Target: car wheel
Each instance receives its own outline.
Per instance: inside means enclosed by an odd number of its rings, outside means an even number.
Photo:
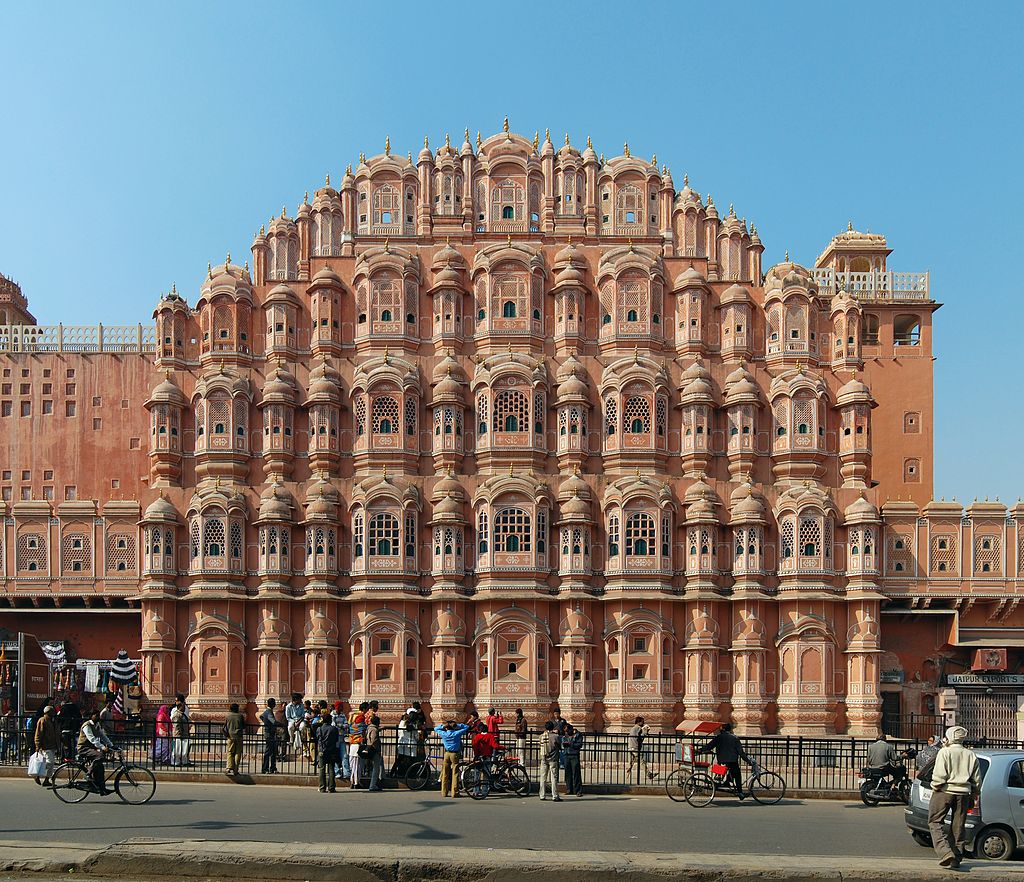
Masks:
[[[997,861],[1009,860],[1014,851],[1015,843],[1011,834],[1004,829],[995,827],[991,827],[984,830],[976,836],[974,845],[976,858]]]
[[[922,847],[931,848],[933,844],[930,834],[919,831],[912,831],[911,834],[914,841]]]

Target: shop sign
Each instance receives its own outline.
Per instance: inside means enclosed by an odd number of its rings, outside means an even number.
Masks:
[[[948,674],[946,678],[948,686],[1024,686],[1024,674],[974,673],[964,673],[962,674]]]

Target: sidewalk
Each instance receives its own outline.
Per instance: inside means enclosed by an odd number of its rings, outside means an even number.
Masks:
[[[953,872],[939,868],[935,859],[874,859],[862,857],[685,854],[673,855],[619,852],[460,848],[433,846],[354,845],[136,838],[102,849],[75,844],[4,841],[0,871],[53,873],[140,879],[166,875],[177,878],[260,879],[347,882],[446,880],[500,882],[584,880],[590,882],[614,877],[631,882],[662,882],[666,880],[744,882],[771,880],[837,880],[841,882],[936,882],[950,879]],[[961,871],[983,880],[1024,879],[1024,863],[964,862]]]
[[[315,775],[281,773],[274,775],[259,775],[240,774],[232,778],[220,771],[153,769],[157,782],[176,783],[220,783],[241,785],[316,786]],[[585,792],[589,794],[666,796],[663,777],[650,784],[630,785],[616,785],[584,784]],[[857,790],[820,790],[787,788],[786,799],[823,799],[858,802],[861,798]],[[26,771],[24,766],[0,766],[0,778],[27,779]],[[405,784],[399,779],[384,777],[381,785],[387,790],[405,790]],[[338,789],[346,789],[349,785],[344,781],[338,781]],[[535,778],[532,793],[537,791]],[[564,793],[564,784],[560,783],[560,788]]]

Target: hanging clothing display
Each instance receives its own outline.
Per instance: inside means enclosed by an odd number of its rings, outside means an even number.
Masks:
[[[86,674],[84,690],[91,693],[95,693],[100,691],[100,667],[98,663],[89,663],[85,666],[86,670]]]
[[[122,649],[118,652],[116,659],[113,662],[110,673],[111,678],[116,682],[123,685],[127,685],[133,683],[137,678],[137,670],[135,664],[130,658],[126,650]]]

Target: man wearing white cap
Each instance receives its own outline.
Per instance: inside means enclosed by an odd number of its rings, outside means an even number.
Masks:
[[[929,828],[935,850],[939,858],[940,866],[954,869],[959,866],[965,846],[965,824],[967,811],[980,791],[980,773],[978,760],[973,751],[963,745],[968,732],[963,726],[953,726],[947,730],[946,737],[947,744],[937,754],[931,780],[932,796],[929,805]],[[948,834],[943,830],[943,820],[948,809],[952,814],[950,830]]]

